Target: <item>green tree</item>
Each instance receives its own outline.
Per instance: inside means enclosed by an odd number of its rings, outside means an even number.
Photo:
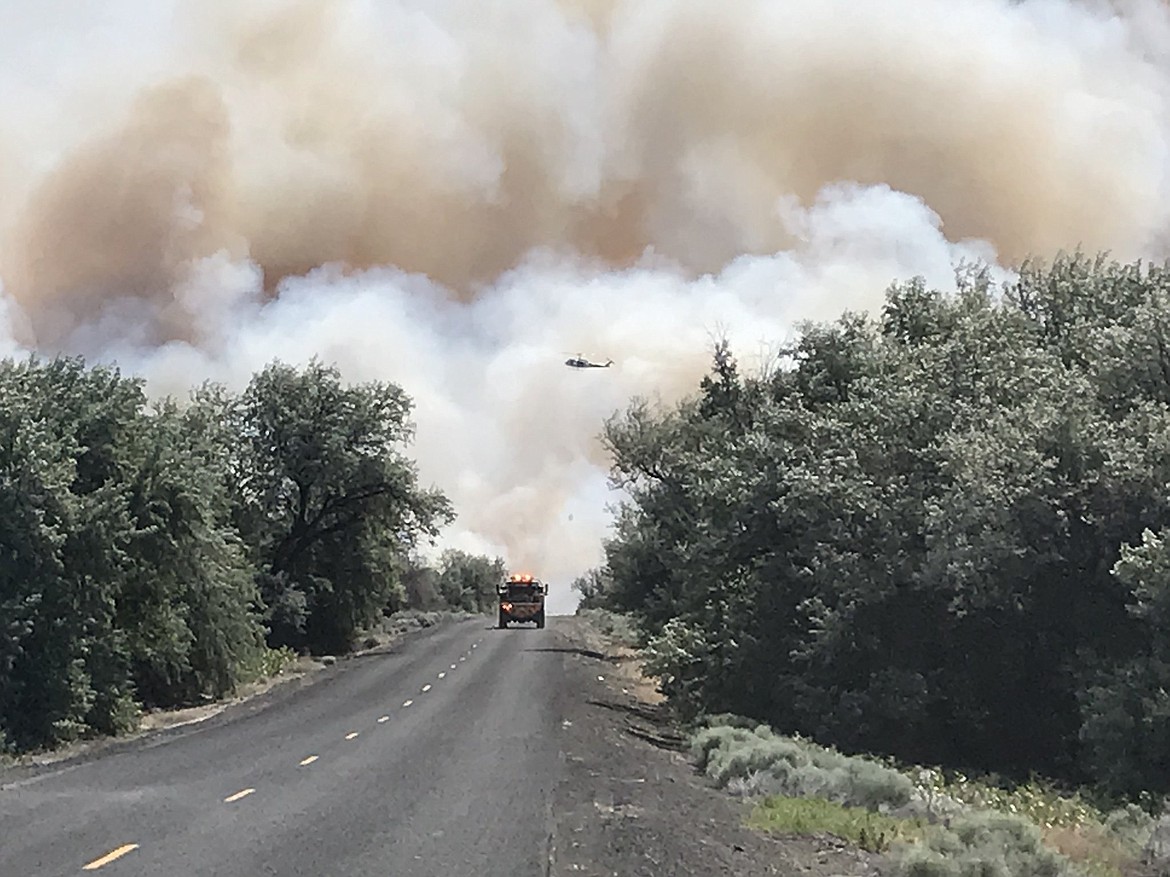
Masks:
[[[711,371],[694,396],[667,410],[636,401],[606,425],[613,484],[627,492],[593,598],[613,608],[636,612],[652,636],[653,661],[668,694],[687,711],[736,712],[849,749],[877,750],[912,759],[1024,774],[1034,769],[1131,792],[1139,774],[1167,789],[1170,779],[1147,767],[1170,755],[1170,744],[1148,728],[1159,727],[1168,628],[1133,610],[1160,570],[1153,546],[1119,564],[1126,546],[1170,526],[1170,338],[1170,272],[1073,255],[1025,266],[1014,283],[996,291],[978,267],[961,267],[954,295],[931,290],[919,279],[893,285],[878,319],[848,313],[831,325],[806,325],[782,366],[754,376],[741,374],[725,345],[716,346]]]
[[[446,603],[441,593],[439,583],[440,573],[419,557],[413,555],[407,559],[406,567],[402,573],[401,578],[404,592],[406,608],[427,611],[434,611],[446,608]],[[393,607],[387,607],[389,611],[393,611]]]
[[[118,625],[129,635],[137,697],[145,704],[162,707],[191,703],[204,696],[219,697],[235,688],[242,668],[255,662],[265,643],[259,617],[260,597],[244,543],[230,524],[231,498],[226,487],[224,445],[204,406],[198,401],[181,412],[173,400],[163,400],[141,424],[142,455],[127,485],[135,534],[127,552],[133,561],[119,605]]]
[[[449,502],[438,490],[420,488],[413,463],[401,451],[412,435],[409,397],[395,384],[374,382],[344,387],[338,370],[315,360],[302,370],[273,362],[255,376],[232,411],[239,447],[236,523],[262,571],[260,582],[263,599],[269,608],[270,644],[331,651],[348,649],[356,629],[374,619],[389,603],[403,598],[398,576],[404,559],[420,538],[434,537],[453,516]]]
[[[1083,722],[1080,733],[1086,763],[1106,787],[1134,796],[1151,789],[1170,789],[1170,637],[1165,632],[1170,629],[1170,546],[1166,543],[1170,530],[1156,534],[1147,529],[1138,544],[1124,546],[1112,572],[1127,594],[1129,612],[1143,623],[1141,634],[1142,647],[1131,656],[1113,663],[1097,662],[1087,665],[1080,694]]]
[[[439,589],[448,607],[471,612],[484,613],[493,611],[497,598],[497,587],[506,576],[507,568],[503,559],[474,555],[460,550],[450,549],[443,552],[439,565]]]
[[[570,589],[580,595],[578,609],[604,608],[610,601],[610,592],[612,588],[612,582],[605,567],[598,567],[589,570],[571,583]]]
[[[133,726],[140,707],[188,702],[202,695],[219,695],[233,687],[240,667],[260,648],[249,565],[238,539],[226,524],[230,499],[211,462],[219,456],[197,418],[180,416],[171,404],[149,411],[140,382],[105,367],[87,368],[79,358],[0,363],[0,617],[0,734],[18,748],[55,744],[95,733],[115,733]]]

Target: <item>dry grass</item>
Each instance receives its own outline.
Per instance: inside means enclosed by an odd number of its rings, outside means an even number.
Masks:
[[[1099,826],[1084,825],[1076,827],[1057,827],[1043,830],[1042,834],[1045,845],[1059,853],[1088,874],[1098,877],[1118,877],[1132,869],[1139,859],[1140,851],[1131,847]]]
[[[640,651],[630,645],[625,637],[604,632],[589,619],[578,616],[570,616],[576,636],[588,648],[605,656],[609,666],[605,673],[619,683],[623,692],[646,704],[656,705],[664,702],[666,698],[659,690],[659,679],[646,673]]]

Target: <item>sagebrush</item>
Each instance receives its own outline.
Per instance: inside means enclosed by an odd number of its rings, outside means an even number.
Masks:
[[[1116,877],[1139,859],[1156,825],[1153,815],[1132,804],[1105,813],[1076,793],[1061,793],[1051,786],[1035,782],[1007,788],[929,767],[901,769],[871,758],[848,755],[805,739],[781,735],[766,726],[732,714],[706,717],[691,738],[691,751],[699,768],[721,788],[757,801],[752,821],[756,826],[785,831],[836,834],[870,851],[888,853],[899,877],[918,875],[1088,875]]]

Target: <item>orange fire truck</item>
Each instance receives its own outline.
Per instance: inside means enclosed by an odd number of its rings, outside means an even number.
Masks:
[[[499,606],[499,615],[498,628],[505,629],[510,621],[523,622],[535,622],[537,628],[545,628],[545,598],[548,592],[548,586],[531,575],[525,574],[512,574],[498,586]]]

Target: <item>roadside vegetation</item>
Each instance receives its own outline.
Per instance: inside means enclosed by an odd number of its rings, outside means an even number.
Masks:
[[[725,343],[716,346],[711,370],[692,397],[671,408],[636,400],[606,424],[613,483],[627,492],[603,565],[576,582],[584,610],[626,613],[645,647],[648,668],[683,719],[726,713],[769,728],[758,740],[734,738],[765,762],[730,774],[765,797],[758,820],[803,825],[813,816],[853,837],[918,838],[904,873],[1058,873],[1067,859],[1083,870],[1111,874],[1128,861],[1170,786],[1170,478],[1170,269],[1075,254],[1024,266],[1015,281],[1000,289],[975,265],[961,269],[957,293],[934,291],[918,280],[895,283],[875,317],[847,313],[833,323],[803,325],[799,340],[759,372],[745,374]],[[931,789],[964,805],[948,827],[888,799],[886,809],[775,776],[773,766],[810,740],[844,754],[870,753],[880,763],[942,765],[944,770],[888,773],[886,792]],[[866,821],[857,808],[898,822]]]
[[[970,779],[959,773],[922,768],[902,769],[876,759],[847,755],[797,737],[786,737],[736,716],[710,716],[692,738],[692,749],[700,768],[724,790],[757,800],[749,822],[767,830],[796,834],[832,833],[872,853],[889,853],[893,875],[975,874],[975,873],[1117,876],[1132,871],[1154,831],[1155,817],[1133,803],[1106,810],[1075,793],[1066,793],[1035,781],[1008,787]]]
[[[302,370],[274,362],[255,375],[241,394],[205,384],[187,400],[148,401],[141,381],[76,359],[0,361],[0,751],[21,752],[132,730],[144,710],[178,708],[222,698],[253,679],[277,675],[301,654],[341,654],[407,617],[403,612],[482,609],[481,593],[502,562],[449,551],[433,571],[417,559],[419,550],[454,515],[444,494],[420,484],[405,450],[411,437],[410,398],[389,382],[344,386],[337,371],[316,361]]]
[[[643,634],[629,616],[603,609],[593,608],[579,608],[576,614],[584,620],[588,622],[600,633],[616,644],[632,648],[643,645]]]

